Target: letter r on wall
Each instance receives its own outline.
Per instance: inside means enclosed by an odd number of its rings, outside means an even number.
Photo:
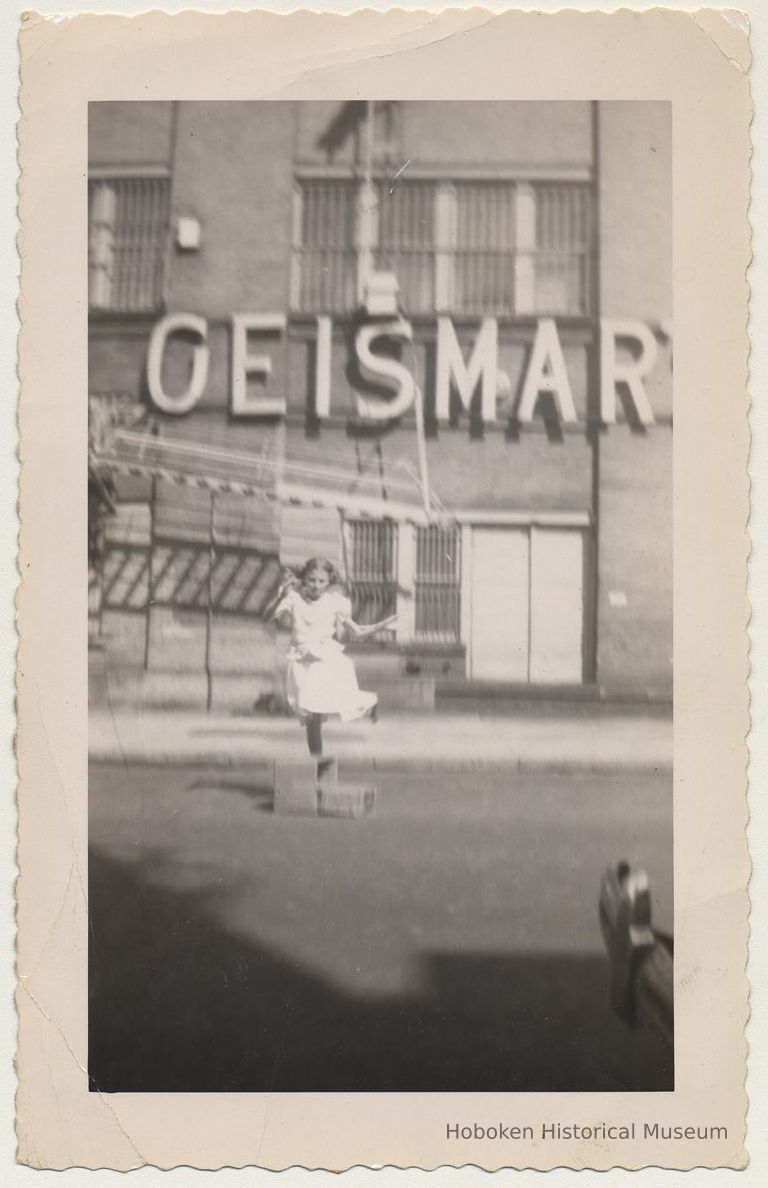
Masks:
[[[655,423],[655,418],[642,381],[652,370],[656,362],[658,351],[656,339],[649,327],[639,321],[628,319],[601,319],[600,334],[601,385],[600,400],[602,422],[613,425],[616,421],[616,388],[618,383],[625,383],[639,420],[644,425]],[[638,358],[618,361],[617,356],[617,343],[620,337],[640,343],[641,352]]]

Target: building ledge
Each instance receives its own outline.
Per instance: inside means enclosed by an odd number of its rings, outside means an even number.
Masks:
[[[539,703],[549,702],[578,703],[586,706],[599,704],[625,708],[629,711],[633,706],[644,712],[652,707],[663,713],[672,713],[672,697],[669,691],[660,687],[617,688],[590,682],[579,684],[543,684],[495,681],[445,676],[436,678],[436,694],[438,698],[447,700],[464,698]]]

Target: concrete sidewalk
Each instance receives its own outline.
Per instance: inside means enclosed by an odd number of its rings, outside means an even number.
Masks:
[[[603,718],[484,716],[479,712],[439,712],[432,714],[397,714],[374,725],[368,721],[345,724],[331,720],[324,728],[325,750],[353,766],[372,766],[380,770],[422,770],[503,767],[522,769],[619,771],[672,769],[672,724],[669,718],[626,716]],[[90,760],[98,762],[224,766],[265,763],[306,753],[305,735],[296,721],[288,718],[261,716],[238,717],[185,712],[122,713],[111,716],[106,711],[91,712],[89,731]]]

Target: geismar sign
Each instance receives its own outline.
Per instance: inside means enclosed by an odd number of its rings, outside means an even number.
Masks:
[[[153,329],[148,352],[147,380],[150,397],[156,407],[167,414],[181,415],[193,410],[205,393],[210,359],[207,321],[196,314],[172,313],[160,320]],[[509,378],[498,369],[498,323],[492,316],[483,319],[467,354],[462,350],[451,318],[438,315],[434,407],[438,423],[449,423],[452,389],[467,411],[479,388],[482,418],[487,424],[496,420],[498,396],[509,391]],[[600,319],[600,406],[602,423],[615,424],[619,384],[642,425],[656,421],[643,382],[657,361],[657,340],[649,325],[633,319]],[[409,321],[398,317],[365,322],[358,328],[353,345],[358,371],[365,380],[392,393],[385,398],[357,393],[357,414],[361,420],[384,423],[402,417],[412,408],[417,392],[416,379],[404,360],[375,349],[385,342],[413,343],[413,332]],[[240,313],[231,317],[231,373],[230,412],[237,417],[283,416],[288,409],[284,397],[248,391],[248,379],[257,377],[267,382],[272,370],[271,357],[253,345],[258,336],[285,334],[288,320],[284,314]],[[531,422],[540,392],[550,393],[563,423],[576,423],[578,419],[557,325],[553,318],[539,319],[514,416],[521,424]],[[327,315],[316,318],[315,363],[315,415],[320,421],[332,414],[331,374],[332,320]],[[168,394],[162,382],[164,352],[170,336],[178,332],[193,340],[191,373],[187,388],[182,393]],[[631,355],[618,350],[619,342],[632,343]]]

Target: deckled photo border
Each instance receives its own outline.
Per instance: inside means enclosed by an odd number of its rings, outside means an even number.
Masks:
[[[18,1158],[36,1167],[235,1166],[345,1168],[355,1165],[525,1167],[744,1166],[747,862],[745,837],[746,697],[747,424],[746,420],[749,107],[747,38],[739,23],[714,12],[504,14],[470,11],[361,13],[348,17],[255,13],[80,17],[57,23],[30,14],[22,32],[21,218],[22,222],[21,449],[22,460],[19,727],[20,796]],[[85,179],[87,101],[114,98],[446,98],[456,98],[666,99],[673,104],[675,419],[674,453],[676,1088],[671,1094],[455,1095],[331,1095],[89,1094],[87,1081],[86,858],[87,723],[85,521],[86,400]],[[446,1118],[479,1116],[516,1122],[665,1121],[673,1125],[722,1127],[725,1138],[598,1145],[565,1141],[510,1146],[445,1142]]]

